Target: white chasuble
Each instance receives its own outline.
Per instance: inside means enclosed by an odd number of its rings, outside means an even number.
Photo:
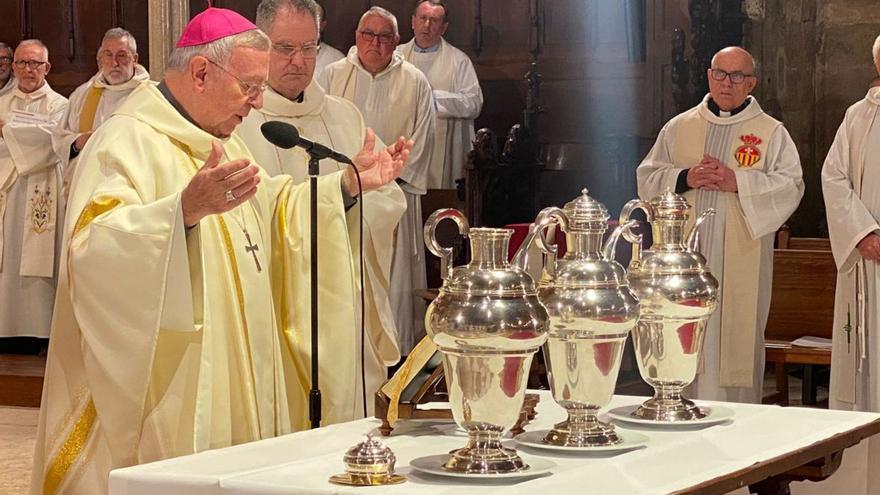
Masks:
[[[880,412],[880,358],[880,343],[877,320],[880,303],[877,263],[862,259],[856,246],[867,234],[880,232],[880,120],[877,115],[880,104],[880,88],[871,88],[864,99],[848,108],[824,163],[821,176],[831,244],[838,271],[836,286],[832,342],[832,361],[829,406],[834,409]],[[844,493],[851,495],[872,495],[880,492],[880,472],[875,468],[880,460],[880,440],[874,437],[848,450],[838,471],[827,480],[819,483],[804,482],[792,485],[793,493],[815,494]]]
[[[413,40],[397,48],[406,59],[424,73],[431,85],[436,111],[434,142],[428,180],[428,188],[456,188],[455,180],[462,177],[467,154],[472,148],[472,144],[475,136],[474,121],[479,115],[483,104],[483,97],[477,76],[472,63],[467,55],[441,38],[438,49],[430,52],[419,52]]]
[[[289,342],[305,338],[309,328],[307,268],[302,261],[302,240],[308,238],[308,188],[294,185],[289,176],[263,177],[255,197],[226,214],[206,216],[192,229],[184,229],[180,193],[207,158],[215,138],[184,119],[153,85],[143,84],[92,137],[71,186],[56,307],[47,362],[31,490],[32,494],[105,494],[110,469],[266,438],[292,431],[296,424],[306,421],[305,385],[283,371],[296,366]],[[335,269],[322,274],[320,291],[336,299],[322,312],[321,319],[332,327],[349,325],[350,316],[335,309],[354,300],[354,262],[351,258],[341,194],[341,173],[320,179],[321,250],[337,261]],[[243,142],[235,136],[223,143],[227,160],[252,158]]]
[[[662,128],[654,147],[637,169],[639,196],[645,201],[674,188],[682,170],[698,165],[704,153],[715,157],[735,171],[738,193],[690,189],[685,195],[693,206],[690,224],[709,207],[716,210],[716,215],[702,226],[700,251],[706,256],[710,271],[720,282],[720,304],[708,321],[703,351],[703,364],[691,388],[693,397],[700,399],[760,403],[764,368],[764,330],[769,312],[772,278],[773,239],[776,231],[796,209],[803,194],[802,170],[795,146],[782,124],[765,114],[753,97],[743,111],[732,116],[718,117],[708,109],[708,95],[701,104],[675,117]]]
[[[14,76],[10,75],[8,79],[4,85],[0,87],[0,97],[12,91],[17,86],[17,82]]]
[[[354,259],[358,260],[359,226],[357,213],[363,208],[365,285],[365,328],[367,336],[366,357],[366,384],[368,413],[372,414],[374,393],[387,378],[387,366],[395,364],[400,358],[394,319],[389,300],[391,263],[395,229],[406,207],[403,191],[393,182],[377,190],[367,192],[350,213],[348,232]],[[329,147],[350,157],[354,156],[361,150],[366,129],[359,111],[350,101],[326,95],[314,80],[304,91],[302,102],[291,101],[269,88],[264,94],[264,103],[261,109],[250,113],[236,132],[243,139],[259,164],[272,176],[280,174],[290,175],[297,184],[307,180],[308,156],[301,148],[284,149],[276,148],[261,135],[260,126],[267,121],[282,121],[295,126],[302,137]],[[360,305],[358,299],[357,306],[344,308],[354,313],[353,326],[346,331],[340,328],[322,328],[320,346],[336,350],[337,359],[323,362],[323,373],[335,373],[340,370],[339,359],[354,363],[360,363]],[[362,417],[361,398],[361,379],[342,381],[345,390],[336,391],[322,386],[323,399],[341,403],[336,414],[323,423],[346,421]],[[329,159],[320,161],[321,174],[325,175],[343,170],[345,165]],[[334,269],[336,260],[322,255],[319,259],[319,271]],[[298,349],[304,359],[308,357],[308,349]],[[299,377],[307,384],[309,379],[307,373]],[[376,150],[383,145],[377,138]],[[306,366],[297,368],[301,371],[310,369]]]
[[[345,57],[343,53],[332,46],[322,41],[320,43],[320,48],[316,60],[314,74],[317,75],[321,73],[325,67]]]
[[[425,303],[413,294],[414,289],[427,287],[422,226],[421,195],[426,194],[434,136],[434,107],[430,85],[425,76],[398,52],[394,53],[388,67],[374,76],[364,69],[357,55],[357,47],[352,47],[346,58],[330,65],[322,73],[317,80],[328,94],[344,98],[354,103],[363,116],[367,126],[373,129],[382,141],[391,143],[401,136],[415,143],[406,166],[400,176],[408,207],[398,227],[391,271],[391,305],[398,333],[401,353],[406,354],[425,336],[424,323]]]
[[[105,81],[100,71],[86,82],[75,89],[71,94],[69,99],[70,103],[53,136],[53,147],[62,166],[65,197],[74,172],[76,159],[70,160],[70,152],[71,144],[83,133],[96,130],[119,107],[133,90],[140,84],[149,80],[149,75],[144,67],[138,64],[135,68],[134,76],[130,80],[113,86]]]
[[[47,82],[42,87],[26,95],[17,88],[0,97],[0,118],[6,122],[0,138],[0,337],[14,337],[21,336],[48,337],[54,300],[56,255],[60,238],[62,207],[58,192],[61,184],[59,165],[51,146],[52,132],[67,107],[67,99],[52,90]]]

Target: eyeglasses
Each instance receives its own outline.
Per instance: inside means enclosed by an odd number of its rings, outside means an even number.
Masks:
[[[235,79],[239,84],[244,94],[250,99],[254,99],[261,95],[267,88],[268,84],[265,82],[258,84],[250,84],[242,80],[220,64],[208,58],[205,59],[224,72]]]
[[[272,48],[281,55],[292,58],[296,53],[300,53],[304,59],[313,59],[317,57],[320,47],[319,45],[312,43],[299,46],[283,44],[276,44],[272,43]]]
[[[739,84],[743,82],[747,77],[757,77],[753,74],[745,74],[740,71],[728,72],[721,69],[710,69],[710,73],[712,78],[717,81],[722,81],[729,76],[731,83],[735,84]]]
[[[30,60],[18,60],[13,62],[16,68],[22,69],[26,66],[32,70],[36,70],[49,62],[44,61]]]
[[[363,30],[365,31],[358,31],[364,41],[368,43],[372,42],[374,39],[378,39],[378,44],[391,44],[394,40],[394,34],[390,33],[375,33],[371,31]]]
[[[13,58],[11,57],[0,57],[0,65],[11,65],[13,60]]]

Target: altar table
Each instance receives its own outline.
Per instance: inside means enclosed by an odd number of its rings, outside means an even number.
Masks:
[[[380,487],[347,487],[330,484],[327,477],[343,472],[342,454],[380,424],[376,419],[364,419],[227,448],[116,470],[110,474],[110,495],[157,495],[426,494],[521,494],[538,495],[589,494],[626,495],[680,493],[721,494],[748,485],[758,493],[787,493],[788,481],[829,476],[839,464],[841,451],[880,431],[880,414],[746,404],[716,403],[735,410],[734,420],[706,427],[662,428],[618,424],[649,436],[647,447],[618,454],[578,455],[518,447],[524,457],[545,457],[556,464],[549,474],[525,479],[479,481],[433,476],[412,471],[408,461],[421,456],[441,454],[464,445],[467,435],[452,422],[428,421],[401,421],[390,437],[380,437],[397,455],[397,472],[409,478],[405,484]],[[525,430],[545,429],[564,419],[564,411],[542,390],[537,416]],[[643,397],[615,396],[609,408],[639,403]]]

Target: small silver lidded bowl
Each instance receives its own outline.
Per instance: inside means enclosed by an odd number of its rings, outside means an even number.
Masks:
[[[352,486],[377,486],[399,484],[406,481],[405,477],[394,473],[396,458],[391,449],[368,433],[366,440],[350,448],[342,458],[347,472],[329,477],[329,481],[336,484]]]

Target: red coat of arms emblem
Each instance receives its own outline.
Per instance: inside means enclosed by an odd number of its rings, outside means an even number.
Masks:
[[[744,144],[737,149],[735,153],[735,158],[742,168],[743,167],[748,168],[753,166],[761,160],[761,153],[757,146],[762,143],[762,140],[753,134],[741,136],[740,137]]]

